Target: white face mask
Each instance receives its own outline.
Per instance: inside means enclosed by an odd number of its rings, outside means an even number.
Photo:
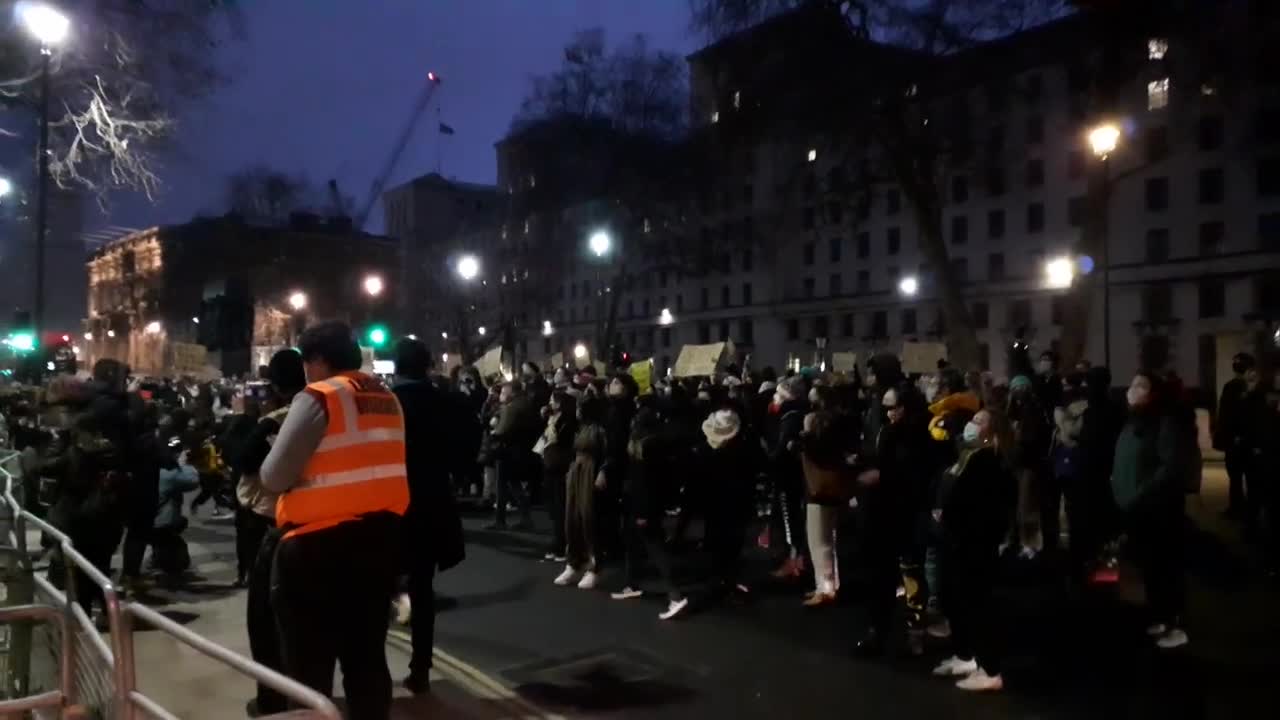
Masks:
[[[1141,405],[1147,399],[1147,392],[1131,386],[1126,393],[1126,399],[1129,406],[1134,407]]]
[[[1040,373],[1044,375],[1048,375],[1052,373],[1053,369],[1052,363],[1048,361],[1040,361],[1038,367]]]
[[[975,422],[971,421],[964,426],[962,437],[966,445],[974,445],[978,443],[981,433],[981,428]]]
[[[938,387],[934,384],[926,384],[924,387],[924,395],[927,402],[932,403],[935,399],[938,393]]]
[[[773,396],[773,405],[779,405],[784,404],[785,400],[779,392],[775,392]]]

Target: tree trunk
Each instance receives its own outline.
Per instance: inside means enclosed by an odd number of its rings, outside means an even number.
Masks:
[[[963,371],[979,371],[989,369],[980,367],[977,337],[968,305],[964,297],[961,279],[953,276],[949,257],[942,231],[942,215],[939,206],[925,207],[917,200],[915,204],[918,223],[920,230],[920,248],[929,266],[934,269],[937,293],[946,327],[946,339],[949,363]]]
[[[605,354],[604,361],[607,365],[612,362],[612,349],[613,341],[616,331],[620,300],[623,290],[622,286],[624,277],[620,263],[618,269],[612,280],[608,313],[601,342],[602,349]]]
[[[1104,162],[1095,165],[1089,176],[1087,193],[1088,211],[1077,255],[1090,257],[1095,263],[1093,273],[1077,275],[1072,286],[1065,296],[1063,326],[1059,341],[1060,368],[1072,369],[1079,361],[1092,355],[1101,364],[1105,361],[1102,355],[1103,348],[1088,348],[1092,300],[1104,291],[1105,266],[1109,261],[1107,246],[1109,192],[1108,163]]]

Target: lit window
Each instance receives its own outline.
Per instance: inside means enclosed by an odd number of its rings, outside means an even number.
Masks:
[[[645,218],[643,221],[643,233],[647,233],[651,232],[651,224],[649,219]]]
[[[524,224],[524,234],[528,234],[530,230],[530,222],[527,218]]]
[[[736,109],[740,108],[741,95],[740,91],[734,91],[732,99],[733,107]]]
[[[501,239],[505,241],[507,239],[508,235],[507,227],[504,224],[501,228],[500,235]]]
[[[1215,96],[1217,93],[1217,88],[1211,84],[1206,83],[1201,85],[1201,94],[1206,97],[1211,96]]]
[[[1169,92],[1170,82],[1168,77],[1153,81],[1148,83],[1148,110],[1158,110],[1167,107],[1169,100]]]
[[[918,85],[913,83],[914,84],[909,85],[905,92],[905,97],[914,97],[918,95]]]
[[[808,150],[807,158],[809,162],[815,162],[817,158],[817,152],[816,148],[812,148]]]
[[[718,123],[719,119],[719,112],[714,110],[711,114],[710,121],[713,124]]]
[[[531,175],[529,178],[529,187],[532,188],[536,187],[536,176]]]
[[[1168,50],[1168,43],[1166,38],[1151,38],[1148,42],[1148,56],[1150,60],[1161,60],[1165,58]]]

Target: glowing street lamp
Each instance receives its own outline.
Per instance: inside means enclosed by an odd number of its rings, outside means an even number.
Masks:
[[[7,196],[12,192],[13,187],[11,182],[8,178],[0,177],[0,198]]]
[[[85,332],[83,336],[86,341],[91,341],[95,338],[92,332]]]
[[[291,293],[288,299],[288,302],[291,308],[296,311],[300,311],[306,308],[308,304],[308,297],[305,292],[297,291]]]
[[[372,297],[377,297],[384,291],[384,282],[381,276],[377,275],[369,275],[364,278],[363,287],[365,293]]]
[[[152,335],[159,334],[161,330],[161,323],[158,321],[151,321],[144,327],[144,333]]]
[[[554,329],[551,320],[544,320],[542,328],[542,334],[545,336],[550,336],[554,333]]]
[[[441,334],[442,339],[443,339],[447,340],[449,336],[448,332],[444,330]]]
[[[914,276],[906,276],[901,278],[898,284],[898,291],[904,296],[909,297],[913,297],[918,293],[919,287],[919,280]]]
[[[108,338],[115,338],[116,334],[114,330],[108,330],[106,334]]]
[[[573,354],[576,359],[582,359],[586,357],[588,352],[586,347],[583,343],[578,343],[573,349]]]
[[[1120,128],[1115,123],[1103,123],[1090,130],[1087,138],[1094,155],[1101,159],[1105,159],[1116,150],[1121,134]]]
[[[1056,289],[1062,289],[1070,287],[1074,280],[1075,272],[1075,264],[1069,257],[1060,257],[1049,260],[1045,265],[1046,286]]]
[[[611,238],[607,232],[603,230],[598,230],[591,235],[589,239],[589,247],[594,254],[598,257],[603,257],[610,251],[612,243]]]
[[[25,27],[41,44],[42,50],[46,50],[52,46],[60,44],[68,35],[70,22],[68,17],[49,4],[38,2],[19,2],[16,8],[16,12],[20,20]]]
[[[478,329],[478,334],[481,336],[485,336],[487,331],[485,326],[479,326]]]
[[[478,258],[474,255],[469,254],[461,257],[456,264],[456,271],[460,278],[466,281],[470,281],[476,278],[480,271],[480,264]]]
[[[666,326],[674,323],[674,318],[669,308],[663,308],[660,313],[658,321],[660,325]]]

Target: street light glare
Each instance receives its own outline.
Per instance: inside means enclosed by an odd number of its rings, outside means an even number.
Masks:
[[[485,326],[479,326],[478,329],[478,334],[481,336],[485,336],[487,331]]]
[[[674,318],[669,308],[663,308],[660,313],[659,318],[659,324],[664,326],[673,324]]]
[[[480,269],[480,264],[478,258],[473,255],[466,255],[458,260],[456,270],[459,276],[464,280],[469,281],[478,276]]]
[[[1088,141],[1093,152],[1098,158],[1105,158],[1115,151],[1118,145],[1121,132],[1118,126],[1112,123],[1104,123],[1093,128],[1088,135]]]
[[[611,239],[607,232],[600,230],[592,234],[589,240],[589,246],[593,253],[601,258],[609,252],[611,245]]]
[[[295,291],[288,298],[289,305],[296,311],[300,311],[306,307],[308,303],[308,298],[306,294],[300,291]]]
[[[554,333],[554,329],[551,320],[544,320],[542,330],[542,334],[545,336],[549,336]]]
[[[901,294],[908,296],[913,296],[917,294],[919,287],[918,279],[914,276],[905,276],[899,281],[898,288]]]
[[[382,293],[384,288],[384,283],[382,278],[378,275],[368,275],[363,282],[363,286],[364,290],[368,295],[376,297]]]
[[[8,178],[0,177],[0,198],[9,195],[12,191],[12,183]]]
[[[16,13],[24,26],[45,48],[62,43],[69,31],[70,22],[68,17],[52,6],[41,2],[20,2],[16,7]]]
[[[574,346],[573,353],[575,358],[580,359],[587,357],[587,349],[585,345],[581,343]]]
[[[1072,260],[1066,257],[1059,257],[1050,260],[1045,264],[1046,282],[1050,288],[1069,288],[1074,280],[1075,266]]]
[[[143,331],[148,334],[158,334],[161,330],[161,325],[159,321],[152,321],[146,325]]]

